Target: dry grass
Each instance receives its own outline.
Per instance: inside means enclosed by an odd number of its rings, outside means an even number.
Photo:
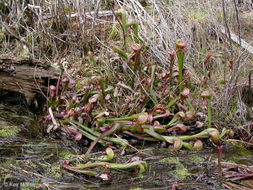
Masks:
[[[211,79],[206,86],[214,95],[214,103],[219,111],[223,111],[227,114],[232,110],[239,115],[239,120],[245,117],[246,111],[245,106],[240,99],[231,107],[232,96],[236,95],[238,99],[239,93],[233,90],[237,86],[239,87],[245,84],[247,74],[251,66],[248,62],[252,62],[252,55],[246,50],[230,40],[221,30],[224,26],[224,15],[222,9],[222,1],[211,1],[207,0],[203,1],[168,1],[164,1],[150,0],[144,8],[139,1],[132,0],[121,2],[123,1],[117,0],[118,5],[126,9],[129,15],[134,15],[138,21],[140,28],[140,34],[146,43],[150,45],[152,56],[166,67],[168,67],[168,55],[167,51],[174,49],[176,39],[183,39],[187,44],[187,55],[185,67],[191,71],[191,77],[196,84],[200,84],[203,76],[205,76],[207,71],[203,63],[206,53],[209,52],[213,55],[211,60],[212,68]],[[252,31],[249,31],[250,24],[248,16],[252,2],[246,1],[237,2],[236,7],[239,12],[239,22],[237,22],[237,16],[234,1],[226,1],[224,6],[225,10],[225,17],[230,33],[235,33],[251,45],[252,43]],[[233,70],[229,69],[229,60],[234,59],[234,66]],[[201,91],[202,87],[196,90]]]
[[[235,43],[230,41],[228,37],[221,32],[221,28],[224,27],[224,16],[222,10],[222,1],[201,0],[193,1],[168,1],[150,0],[144,2],[135,0],[123,1],[119,0],[111,1],[103,1],[99,0],[89,1],[73,1],[69,0],[43,1],[24,1],[4,0],[5,7],[2,11],[0,36],[2,53],[8,53],[17,56],[29,56],[33,58],[45,59],[51,62],[58,60],[69,55],[78,59],[86,56],[89,50],[95,50],[99,59],[111,68],[110,60],[107,56],[107,53],[112,54],[112,46],[119,42],[114,42],[109,44],[106,40],[108,30],[106,28],[116,22],[111,11],[111,5],[115,4],[114,9],[122,7],[126,9],[128,14],[134,16],[138,22],[141,38],[145,41],[145,45],[150,45],[150,57],[152,61],[163,67],[168,68],[168,50],[174,49],[176,39],[183,39],[187,44],[187,53],[185,66],[191,73],[191,78],[196,87],[196,93],[207,88],[213,93],[215,98],[213,103],[227,112],[230,111],[231,97],[235,94],[234,87],[241,86],[246,83],[246,77],[249,67],[252,67],[252,55]],[[252,36],[252,31],[250,27],[250,14],[252,2],[247,0],[237,2],[236,7],[239,12],[239,22],[237,22],[237,17],[234,0],[225,1],[226,21],[229,29],[250,44],[253,42],[249,36]],[[207,52],[212,54],[211,62],[212,66],[211,80],[208,81],[206,87],[201,87],[202,77],[206,75],[207,70],[203,62]],[[240,118],[244,118],[245,114],[245,107],[239,99],[233,108],[235,113],[239,113]],[[234,59],[234,65],[239,64],[232,70],[229,69],[229,59]],[[105,34],[101,37],[102,30]]]

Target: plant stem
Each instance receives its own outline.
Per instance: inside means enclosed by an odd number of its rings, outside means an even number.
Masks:
[[[218,167],[220,178],[222,175],[222,171],[221,162],[221,158],[222,150],[224,146],[223,145],[219,147],[218,148]]]
[[[136,23],[132,25],[134,35],[134,39],[135,43],[139,43],[138,44],[142,43],[142,41],[139,37],[138,32],[138,24]]]
[[[170,82],[171,87],[172,85],[172,81],[173,83],[172,77],[173,71],[173,67],[175,55],[175,52],[173,51],[169,51],[170,59],[170,73],[168,74],[170,74],[169,78]]]
[[[150,91],[154,90],[153,89],[155,77],[155,72],[156,66],[154,65],[152,65],[151,70],[151,82]]]
[[[135,114],[127,117],[119,118],[107,118],[106,121],[127,121],[131,120],[138,119],[139,115],[140,114]]]
[[[106,155],[102,155],[101,157],[95,158],[95,160],[102,161],[107,161],[105,162],[112,160],[114,157],[114,153],[112,149],[108,147],[107,149],[106,147],[105,153],[106,151]]]
[[[90,146],[85,154],[85,157],[88,157],[89,154],[92,150],[98,141],[102,139],[107,136],[111,135],[113,133],[120,127],[119,124],[115,123],[117,124],[115,124],[108,130],[104,132],[91,143]]]
[[[89,168],[99,167],[99,166],[103,167],[107,167],[113,169],[129,169],[139,167],[139,173],[143,173],[146,169],[147,167],[147,163],[144,161],[136,161],[134,162],[133,162],[125,164],[114,163],[102,162],[97,162],[91,163],[93,162],[88,162],[85,164],[81,164],[77,166],[73,167],[70,168],[80,170],[82,169]]]
[[[134,65],[133,72],[134,72],[132,77],[132,81],[131,88],[134,89],[135,78],[137,75],[137,68],[140,67],[140,62],[139,64],[140,60],[141,46],[142,45],[137,44],[133,44],[132,47],[134,47],[134,51],[135,55],[134,60]]]
[[[96,171],[87,170],[83,170],[75,169],[69,166],[68,165],[66,160],[65,160],[62,166],[64,166],[62,167],[72,172],[80,173],[88,175],[95,176],[98,174]]]
[[[105,98],[106,93],[105,92],[104,83],[104,79],[101,77],[99,80],[99,84],[103,95]]]
[[[168,109],[173,106],[177,103],[177,101],[181,100],[181,97],[180,96],[176,98],[172,100],[171,100],[165,108],[166,109]]]
[[[197,134],[189,136],[180,136],[179,138],[183,140],[192,140],[200,138],[208,138],[209,137],[209,133],[207,132],[205,132],[205,130]]]
[[[68,119],[64,119],[73,126],[76,127],[76,125],[77,125],[84,129],[85,131],[81,130],[83,129],[78,129],[78,130],[88,138],[91,137],[90,139],[95,141],[96,137],[100,137],[101,135],[102,134],[98,132],[93,130],[90,128],[75,121],[72,121]],[[106,141],[112,142],[116,144],[120,144],[121,145],[123,149],[129,144],[127,140],[125,139],[116,138],[108,137],[103,137],[102,139]],[[105,146],[105,142],[104,144],[103,141],[99,140],[98,142],[99,142],[103,145]],[[85,135],[91,135],[88,137]],[[85,132],[88,131],[89,133]],[[90,133],[92,134],[89,134]]]
[[[208,113],[208,128],[211,128],[212,115],[211,112],[211,97],[209,98],[207,98],[207,107],[208,111],[207,109]]]
[[[177,40],[176,43],[176,50],[177,50],[176,52],[178,64],[179,70],[179,76],[178,81],[179,89],[179,93],[181,93],[183,89],[182,83],[183,79],[183,67],[184,59],[184,55],[183,48],[185,48],[181,46],[181,43],[185,43],[183,41],[179,40]]]
[[[125,61],[128,61],[128,57],[126,53],[122,50],[117,47],[114,47],[113,50],[114,52],[119,54]]]

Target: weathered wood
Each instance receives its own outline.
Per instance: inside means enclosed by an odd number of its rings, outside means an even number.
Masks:
[[[250,44],[245,41],[246,40],[241,39],[241,43],[240,45],[239,35],[238,37],[235,33],[231,32],[230,31],[231,39],[231,40],[238,44],[239,45],[251,54],[253,55],[253,48]],[[224,27],[222,26],[220,26],[220,30],[222,34],[226,35],[228,38],[228,36]]]
[[[42,63],[41,61],[24,58],[13,58],[0,55],[0,91],[10,91],[17,92],[25,96],[27,103],[30,103],[34,98],[36,94],[42,94],[42,93],[46,94],[48,85],[56,82],[60,72],[56,72],[50,65],[46,63]]]

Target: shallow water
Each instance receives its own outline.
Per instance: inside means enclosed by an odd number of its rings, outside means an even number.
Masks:
[[[120,170],[111,170],[111,181],[106,183],[97,178],[83,175],[70,173],[62,168],[63,160],[67,160],[76,155],[85,153],[87,147],[67,139],[49,135],[42,137],[39,123],[34,115],[28,112],[22,111],[17,107],[8,107],[0,105],[0,134],[1,138],[0,143],[0,163],[1,189],[13,189],[26,188],[31,189],[47,187],[51,189],[134,189],[138,188],[149,189],[171,189],[173,183],[177,181],[179,185],[178,189],[222,189],[218,175],[217,160],[217,149],[212,146],[205,145],[205,150],[201,151],[197,151],[181,150],[177,153],[167,148],[161,148],[156,144],[144,144],[137,146],[139,152],[127,147],[126,156],[120,156],[120,151],[115,151],[115,162],[126,162],[134,157],[138,157],[147,162],[148,168],[143,174],[138,175],[135,170],[130,170],[126,171]],[[241,147],[236,147],[231,144],[227,144],[223,150],[222,161],[253,166],[253,154]],[[98,147],[97,151],[105,149],[102,147]],[[93,155],[100,155],[101,151],[97,154]]]

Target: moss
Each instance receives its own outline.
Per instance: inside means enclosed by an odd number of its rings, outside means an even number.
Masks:
[[[31,164],[31,167],[36,168],[37,168],[37,165],[35,164]]]
[[[5,180],[13,177],[13,175],[11,174],[6,174],[4,177]]]
[[[62,176],[61,169],[61,165],[59,164],[54,166],[53,166],[49,168],[48,169],[46,174],[45,175],[49,177],[57,178],[61,178]]]
[[[0,162],[1,167],[5,169],[9,169],[9,168],[12,163],[12,161],[10,160],[4,162]]]
[[[60,173],[55,173],[54,177],[59,178],[63,177],[62,176],[62,174]]]
[[[199,163],[204,161],[204,158],[198,156],[198,155],[195,154],[190,156],[189,155],[188,159],[196,163]]]
[[[186,168],[184,166],[183,168],[181,167],[179,168],[176,169],[176,170],[178,177],[178,178],[183,179],[187,176],[185,175],[189,175],[190,174]]]
[[[19,131],[20,130],[19,127],[15,126],[3,126],[5,127],[1,127],[0,132],[0,136],[3,137],[15,137]]]
[[[244,147],[243,145],[237,142],[230,142],[232,146],[233,145],[234,146],[236,150],[235,150],[238,155],[242,156],[246,156],[252,154],[250,151],[245,148]]]
[[[180,162],[178,158],[168,157],[169,158],[165,158],[159,161],[159,162],[163,162],[162,163],[166,162],[170,164],[176,164],[177,166],[176,168],[173,172],[175,171],[177,175],[176,176],[177,179],[183,179],[188,175],[190,174],[187,169],[188,168],[185,168],[183,164]]]
[[[67,160],[71,158],[71,157],[75,155],[67,149],[64,149],[58,153],[58,157],[61,159]]]
[[[16,108],[11,108],[14,110],[10,111],[4,110],[6,108],[2,105],[0,105],[0,113],[2,117],[3,115],[3,118],[7,118],[4,116],[8,116],[8,118],[18,119],[22,120],[33,121],[34,119],[32,117],[25,115],[26,113],[26,109],[25,111],[24,109],[22,113],[21,112],[17,112],[21,110],[16,110]],[[23,113],[25,114],[23,115],[21,115]]]

